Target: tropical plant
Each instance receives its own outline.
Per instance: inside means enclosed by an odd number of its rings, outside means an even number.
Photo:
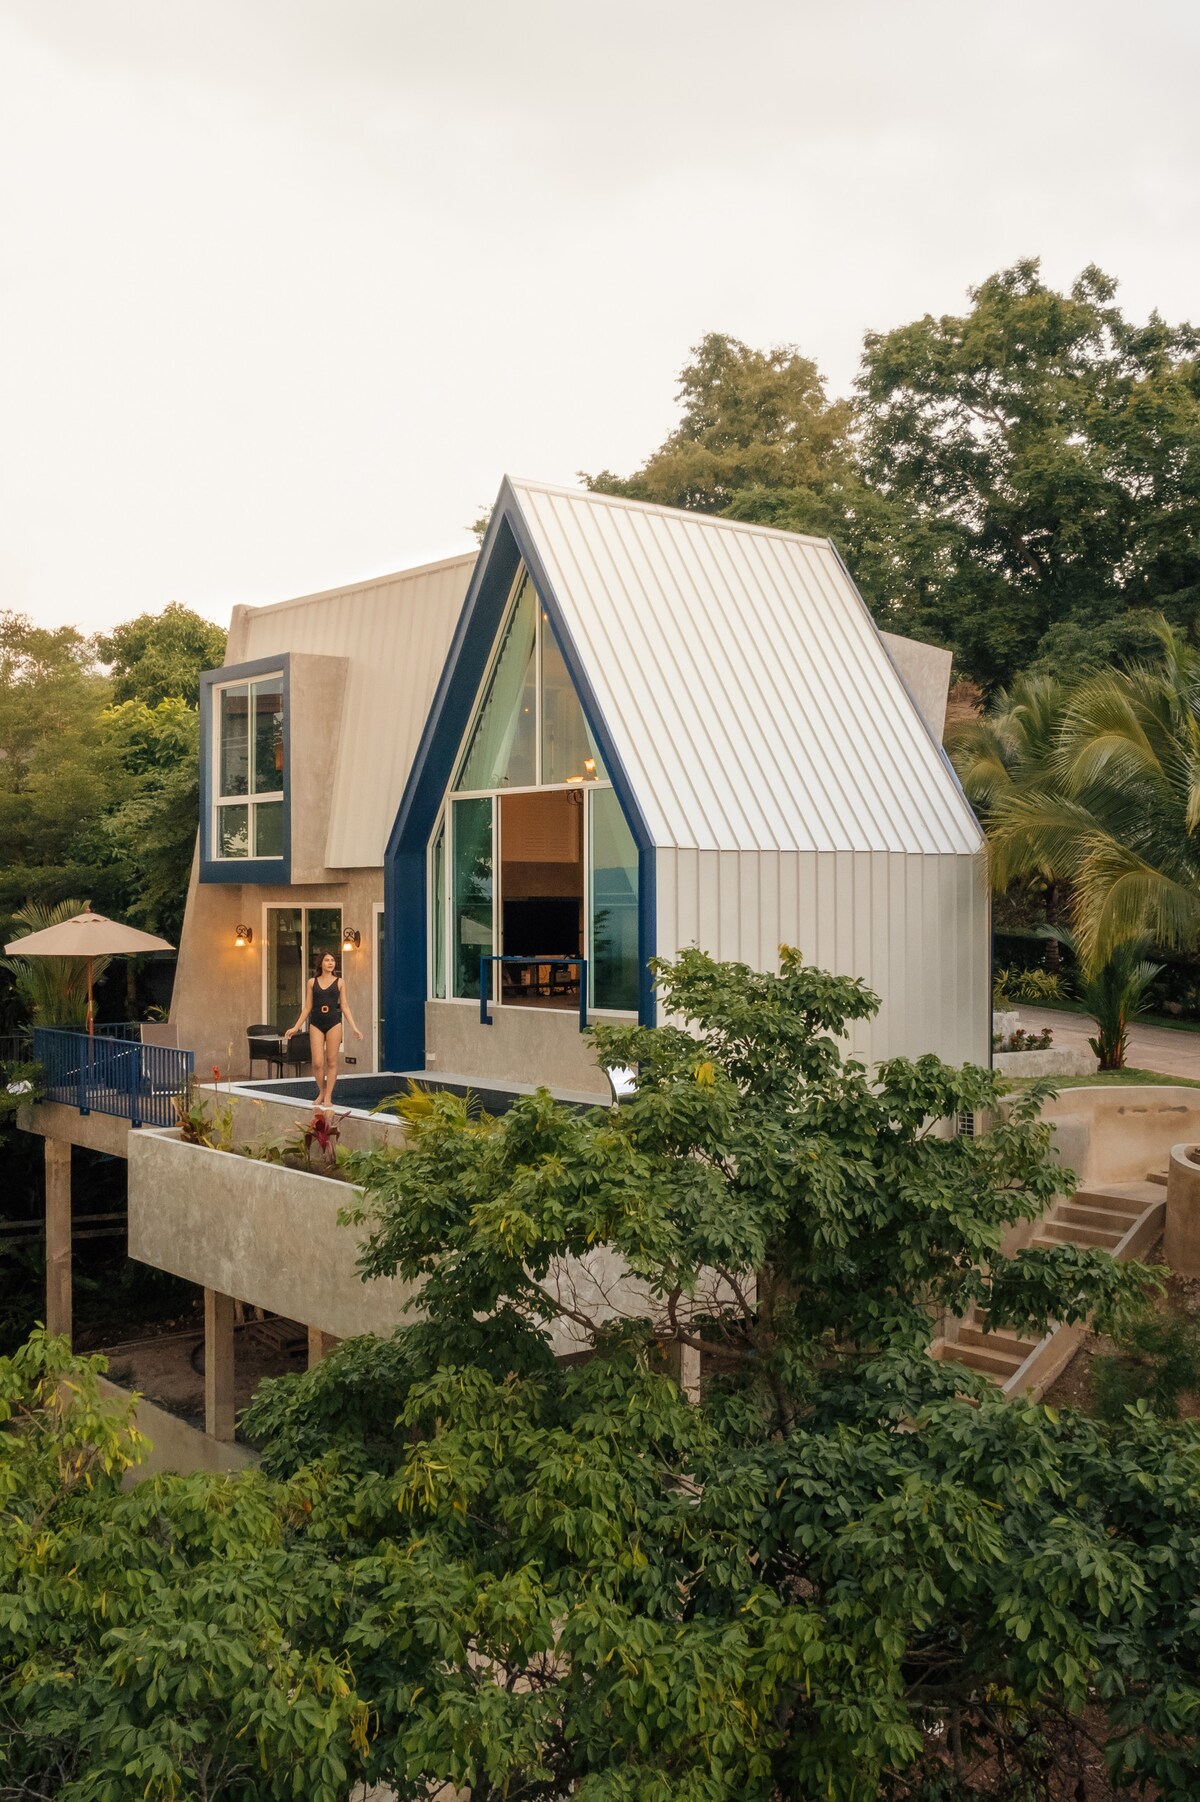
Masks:
[[[1090,972],[1100,969],[1117,947],[1134,938],[1192,951],[1200,938],[1200,686],[1200,652],[1161,619],[1156,627],[1163,651],[1161,662],[1087,676],[1071,693],[1044,779],[1031,787],[998,795],[987,820],[993,885],[1002,888],[1021,876],[1048,871],[1069,885],[1074,930],[1082,963]]]
[[[420,1310],[392,1341],[349,1341],[305,1376],[264,1385],[242,1426],[263,1449],[264,1468],[229,1478],[156,1479],[123,1493],[117,1470],[75,1487],[47,1421],[21,1447],[30,1465],[0,1503],[0,1778],[13,1793],[80,1802],[123,1794],[344,1802],[356,1783],[385,1784],[404,1802],[453,1787],[476,1802],[526,1799],[865,1802],[1072,1793],[1083,1718],[1132,1785],[1153,1781],[1163,1802],[1193,1799],[1200,1774],[1192,1598],[1200,1584],[1200,1445],[1190,1431],[1135,1412],[1114,1429],[1002,1396],[964,1368],[927,1355],[937,1314],[977,1304],[1026,1327],[1128,1308],[1145,1278],[1075,1246],[1003,1255],[1006,1222],[1038,1214],[1060,1183],[1031,1091],[979,1139],[947,1135],[930,1121],[998,1105],[991,1073],[898,1059],[870,1072],[845,1055],[844,1029],[876,1006],[861,984],[807,968],[790,952],[778,977],[690,954],[660,973],[671,1027],[596,1029],[601,1058],[640,1068],[636,1091],[622,1106],[575,1113],[540,1092],[485,1125],[435,1094],[411,1126],[407,1150],[359,1157],[371,1226],[364,1266],[420,1284]],[[60,1345],[43,1371],[0,1366],[0,1395],[28,1416],[31,1380],[66,1395],[66,1424],[78,1431],[73,1369]],[[702,1348],[711,1362],[696,1406],[665,1376],[663,1351]],[[566,1329],[589,1359],[557,1360]]]
[[[86,960],[76,957],[21,956],[17,953],[0,961],[0,966],[12,973],[18,994],[34,1024],[49,1027],[81,1027],[87,1022],[88,974]],[[85,910],[88,902],[71,898],[49,907],[33,901],[14,911],[13,921],[25,929],[17,938],[59,925]],[[97,982],[112,960],[107,956],[91,960],[92,983]]]
[[[1096,1022],[1099,1033],[1087,1041],[1098,1059],[1101,1072],[1124,1069],[1127,1053],[1129,1024],[1147,1009],[1150,986],[1163,967],[1144,958],[1145,940],[1130,940],[1116,947],[1100,968],[1089,975],[1081,971],[1077,981],[1078,997]]]
[[[1181,1401],[1186,1395],[1200,1393],[1200,1323],[1180,1312],[1149,1309],[1119,1329],[1114,1352],[1096,1357],[1092,1364],[1092,1380],[1096,1409],[1101,1418],[1117,1426],[1131,1405],[1143,1404],[1162,1419],[1178,1419]]]

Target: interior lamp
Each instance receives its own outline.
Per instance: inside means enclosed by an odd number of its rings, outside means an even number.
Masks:
[[[343,951],[353,950],[357,951],[361,945],[361,933],[358,929],[346,928],[342,934],[342,947]]]
[[[253,940],[253,929],[246,925],[238,925],[235,930],[235,946],[241,948],[251,945]]]

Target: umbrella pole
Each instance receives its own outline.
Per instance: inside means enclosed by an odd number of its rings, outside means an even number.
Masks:
[[[87,961],[87,1029],[89,1037],[94,1035],[93,988],[93,960],[89,957]]]

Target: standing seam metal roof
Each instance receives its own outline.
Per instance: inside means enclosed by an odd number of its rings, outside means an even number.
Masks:
[[[974,853],[983,842],[974,816],[893,664],[845,567],[830,541],[574,490],[509,479],[510,487],[657,844],[722,849]]]

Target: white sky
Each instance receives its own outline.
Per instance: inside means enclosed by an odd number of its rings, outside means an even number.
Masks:
[[[853,378],[863,331],[962,307],[966,287],[1022,255],[1041,255],[1049,278],[1065,283],[1093,259],[1117,277],[1131,314],[1199,315],[1200,6],[1170,0],[600,0],[0,0],[0,605],[91,630],[177,598],[222,622],[235,601],[267,602],[470,548],[467,527],[505,472],[570,482],[578,469],[636,467],[676,421],[675,376],[692,342],[718,328],[758,345],[795,341],[843,392]]]

